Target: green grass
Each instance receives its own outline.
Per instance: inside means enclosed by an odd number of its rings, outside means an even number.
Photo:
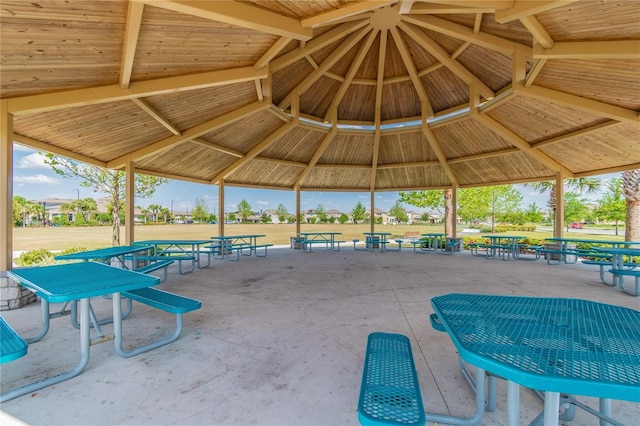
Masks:
[[[13,251],[26,251],[38,249],[46,249],[52,251],[64,250],[77,247],[92,249],[111,246],[111,227],[73,227],[13,228]],[[209,224],[170,224],[166,225],[136,225],[134,229],[134,239],[138,241],[150,239],[207,239],[218,234],[218,226]],[[225,235],[254,234],[266,234],[262,242],[280,245],[289,245],[291,236],[295,235],[295,224],[227,224],[225,228]],[[370,231],[370,224],[305,224],[301,226],[301,232],[335,231],[343,234],[337,238],[349,242],[354,238],[363,239],[363,232]],[[443,225],[376,225],[375,231],[392,232],[391,238],[402,237],[407,231],[434,232],[443,232]],[[624,240],[621,236],[569,232],[564,235],[585,239]],[[544,239],[552,236],[551,232],[514,232],[509,233],[536,239]],[[125,244],[124,227],[121,227],[121,244]],[[478,239],[483,234],[472,234],[464,237]],[[461,231],[465,226],[460,224],[457,229]]]

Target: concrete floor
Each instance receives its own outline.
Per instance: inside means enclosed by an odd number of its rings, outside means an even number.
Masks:
[[[357,425],[356,409],[367,335],[374,331],[398,332],[410,336],[426,411],[468,416],[474,412],[474,396],[458,370],[456,350],[447,335],[433,330],[429,324],[430,298],[439,294],[461,292],[583,298],[640,309],[640,300],[599,283],[597,268],[580,264],[549,266],[543,259],[534,262],[490,260],[462,252],[452,256],[414,253],[411,249],[400,252],[374,253],[347,248],[335,253],[316,248],[312,254],[286,248],[270,249],[267,258],[244,257],[238,262],[214,261],[211,267],[180,276],[174,266],[167,281],[159,287],[202,300],[202,309],[185,315],[183,335],[174,343],[126,360],[117,356],[110,341],[92,347],[88,368],[76,378],[2,404],[5,425],[11,416],[33,425]],[[53,320],[49,334],[40,342],[31,345],[27,357],[2,365],[2,389],[8,389],[51,373],[64,371],[79,360],[77,331],[71,327],[67,318]],[[125,342],[144,341],[173,329],[174,317],[138,303],[131,317],[124,322]],[[16,310],[1,314],[22,336],[33,335],[39,328],[39,303]],[[613,401],[614,417],[626,425],[639,424],[640,404]],[[484,415],[482,425],[506,425],[506,383],[499,381],[498,410]],[[543,408],[529,390],[521,390],[522,424],[528,424]],[[578,409],[573,425],[598,425],[597,419]],[[92,303],[99,314],[110,315],[112,302],[98,298]],[[595,398],[580,398],[596,407]]]

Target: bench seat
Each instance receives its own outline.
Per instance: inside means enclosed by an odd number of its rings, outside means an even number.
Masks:
[[[599,274],[601,282],[602,282],[610,286],[615,286],[615,283],[608,281],[605,277],[605,267],[609,267],[613,265],[611,259],[606,260],[582,259],[581,263],[588,265],[595,265],[599,266]],[[625,261],[624,266],[629,267],[633,267],[635,264],[626,262]]]
[[[160,339],[153,342],[136,348],[131,350],[125,350],[122,343],[123,337],[122,330],[115,330],[115,347],[118,354],[126,358],[151,350],[175,341],[179,336],[182,330],[183,324],[183,314],[199,309],[202,306],[200,301],[154,288],[150,287],[122,292],[122,296],[140,303],[159,309],[176,316],[176,327],[174,333],[169,337]]]
[[[368,338],[358,405],[358,418],[361,425],[373,426],[392,425],[424,425],[426,421],[424,409],[410,342],[405,335],[376,332],[370,334]]]
[[[576,263],[579,255],[578,251],[573,249],[569,250],[549,249],[544,248],[539,250],[541,254],[545,254],[546,259],[548,264],[552,265],[555,264],[560,264],[564,257],[564,262],[568,264],[571,263]],[[557,259],[552,259],[552,255],[557,255],[558,259],[555,261],[553,261]],[[569,260],[570,257],[573,260]]]
[[[620,288],[625,292],[633,296],[640,296],[640,268],[636,269],[624,269],[612,268],[608,271],[615,276],[618,276]],[[623,276],[630,276],[634,277],[635,288],[633,291],[626,288],[623,280]],[[636,266],[639,264],[635,264]]]
[[[157,270],[163,269],[163,276],[160,282],[164,282],[167,277],[167,270],[168,266],[174,263],[174,260],[156,260],[150,263],[145,266],[135,269],[135,271],[141,273],[148,274]]]
[[[0,337],[1,335],[0,344],[0,364],[18,359],[27,354],[28,348],[27,344],[1,316],[0,318]]]
[[[157,261],[170,260],[179,262],[179,273],[184,274],[192,272],[195,268],[195,263],[196,257],[192,255],[161,255],[157,256],[149,255],[140,255],[136,257],[138,261]],[[182,261],[191,261],[191,268],[189,271],[183,272],[182,267]],[[131,256],[127,256],[126,259],[131,260],[134,258]]]

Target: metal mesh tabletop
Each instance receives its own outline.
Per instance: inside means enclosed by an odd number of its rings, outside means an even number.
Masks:
[[[20,284],[30,289],[51,303],[65,302],[75,300],[152,286],[159,283],[159,279],[152,276],[113,267],[99,263],[91,262],[77,263],[12,270],[7,272],[10,277]]]
[[[71,253],[64,255],[56,256],[56,260],[85,260],[96,259],[111,258],[151,249],[151,246],[130,245],[132,246],[117,246],[75,253]]]
[[[432,298],[432,305],[462,356],[466,361],[527,387],[534,389],[640,402],[640,312],[627,308],[577,299],[548,298],[459,294],[450,294]]]

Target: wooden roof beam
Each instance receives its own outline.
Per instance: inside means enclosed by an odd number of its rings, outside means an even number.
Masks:
[[[405,22],[400,22],[400,28],[417,42],[431,54],[448,68],[456,75],[468,84],[476,83],[480,94],[487,99],[493,98],[496,94],[489,87],[460,63],[455,60],[450,58],[449,54],[439,45],[416,26]]]
[[[495,16],[496,23],[506,23],[518,19],[547,11],[555,8],[569,5],[578,0],[557,0],[549,1],[537,0],[533,1],[529,0],[517,0],[513,2],[513,6],[505,10],[497,10]]]
[[[428,117],[434,117],[434,112],[423,84],[420,79],[410,54],[405,44],[396,27],[392,27],[390,31],[406,68],[416,91],[421,102],[426,105],[428,112]]]
[[[410,14],[426,14],[430,15],[437,14],[465,14],[488,13],[493,13],[495,9],[491,7],[476,7],[472,5],[468,6],[460,5],[444,4],[426,3],[420,2],[413,5]]]
[[[58,147],[29,137],[14,133],[13,138],[14,142],[33,148],[40,151],[43,151],[58,155],[82,162],[105,168],[107,167],[107,163],[99,160]]]
[[[614,120],[638,123],[640,119],[638,112],[636,111],[612,105],[586,98],[542,87],[536,86],[525,87],[520,84],[514,84],[513,87],[515,94],[553,102],[565,105],[578,110],[607,117]]]
[[[135,151],[125,154],[107,163],[107,168],[116,169],[123,167],[128,158],[135,161],[148,156],[153,155],[163,150],[184,142],[191,140],[216,129],[239,120],[247,116],[270,107],[270,100],[265,102],[256,102],[245,106],[207,121],[188,130],[179,135],[172,136]]]
[[[332,125],[331,130],[324,138],[323,140],[312,156],[306,167],[300,174],[296,180],[294,187],[300,187],[302,183],[316,165],[319,160],[330,144],[338,133],[337,124],[337,108],[333,108],[330,113]]]
[[[617,40],[615,41],[599,41],[577,42],[556,42],[552,47],[548,48],[536,44],[533,48],[533,57],[537,59],[640,59],[640,41],[636,40]]]
[[[357,72],[361,65],[376,37],[379,31],[375,30],[370,32],[365,42],[361,46],[356,56],[351,63],[348,71],[336,94],[333,98],[332,102],[328,109],[325,119],[327,121],[334,108],[337,108],[345,95],[347,90],[353,81]]]
[[[313,37],[311,28],[303,28],[300,21],[263,9],[243,3],[227,1],[159,0],[135,0],[149,5],[203,18],[263,32],[291,38],[298,40],[309,40]]]
[[[356,21],[343,24],[319,36],[302,46],[277,58],[270,62],[270,67],[273,73],[280,70],[308,56],[334,42],[343,38],[353,32],[369,24],[368,18],[362,20]]]
[[[235,161],[234,163],[227,167],[210,180],[210,183],[214,184],[222,179],[226,179],[236,170],[247,163],[248,161],[253,159],[270,146],[298,125],[298,119],[282,126],[258,144],[242,157]]]
[[[128,10],[125,31],[120,73],[120,88],[125,89],[129,86],[137,44],[144,6],[145,5],[134,1],[130,1],[128,4]]]
[[[350,3],[336,9],[331,10],[306,19],[302,19],[301,22],[303,28],[313,28],[329,24],[342,19],[368,11],[374,10],[397,2],[397,0],[363,0],[356,2]]]
[[[402,15],[403,22],[412,24],[416,26],[440,32],[447,35],[461,40],[470,42],[477,45],[490,50],[496,51],[505,55],[511,56],[515,50],[517,43],[495,36],[481,32],[474,32],[474,29],[458,24],[450,22],[444,19],[433,16],[413,15]]]
[[[443,168],[446,174],[453,186],[459,186],[459,182],[440,145],[437,139],[427,124],[427,110],[423,104],[422,115],[422,124],[421,129],[431,148],[434,152],[438,161]]]
[[[525,140],[495,120],[488,116],[483,114],[474,114],[473,118],[490,130],[507,141],[512,144],[522,152],[530,156],[554,171],[561,173],[569,177],[573,177],[573,172],[568,169],[542,152],[531,147],[531,145]]]
[[[46,112],[69,108],[119,101],[164,94],[232,84],[266,78],[268,73],[266,68],[256,70],[252,67],[240,68],[200,73],[181,76],[142,81],[131,83],[127,89],[122,89],[118,84],[106,86],[27,96],[8,99],[9,112],[16,116]]]
[[[371,29],[370,26],[359,30],[353,33],[320,64],[319,68],[311,73],[280,102],[279,106],[282,110],[289,106],[294,95],[301,95],[313,85],[327,71],[365,36]]]
[[[176,128],[165,118],[153,108],[145,101],[142,99],[137,98],[133,98],[132,101],[134,103],[164,127],[176,136],[182,133]]]
[[[190,141],[197,144],[217,151],[235,157],[240,158],[244,157],[244,154],[238,151],[227,148],[209,141],[204,140],[200,138],[194,138]]]

